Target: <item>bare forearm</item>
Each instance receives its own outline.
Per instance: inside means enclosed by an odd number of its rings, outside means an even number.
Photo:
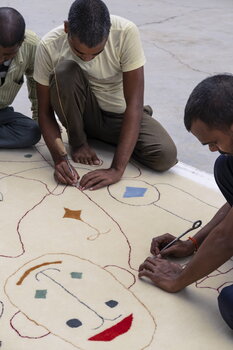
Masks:
[[[59,127],[56,121],[53,109],[50,103],[50,98],[49,87],[37,83],[37,90],[39,110],[39,117],[38,121],[45,141],[48,148],[52,156],[55,163],[61,161],[62,157],[59,148],[59,144],[62,145],[62,142],[59,143],[55,141],[61,139],[61,135]]]
[[[117,148],[115,153],[111,167],[123,173],[126,167],[131,156],[138,138],[143,112],[144,79],[143,66],[135,70],[123,73],[123,87],[124,95],[126,103],[126,107]]]
[[[125,114],[124,119],[122,125],[120,136],[111,167],[121,171],[123,173],[128,163],[134,149],[136,143],[138,139],[139,132],[142,115],[142,108],[127,108]],[[129,113],[133,115],[133,117],[130,117]]]
[[[38,103],[36,89],[36,83],[32,77],[33,76],[30,76],[26,75],[27,81],[28,96],[31,102],[31,105],[32,117],[34,120],[38,120]]]
[[[210,273],[216,269],[224,263],[233,256],[233,209],[231,208],[225,216],[223,220],[212,230],[203,242],[201,246],[190,262],[185,268],[175,282],[176,286],[179,290],[192,283],[202,278]],[[224,215],[220,208],[220,216]],[[215,220],[218,220],[218,215],[217,218],[215,216]]]
[[[210,221],[197,233],[194,237],[197,241],[199,247],[203,242],[211,231],[223,220],[228,213],[231,208],[231,206],[227,203],[225,203],[218,211]]]
[[[146,277],[152,280],[155,285],[168,292],[177,292],[181,290],[192,283],[197,281],[215,270],[229,259],[233,254],[233,208],[228,205],[230,204],[225,204],[217,213],[209,223],[194,237],[203,243],[202,244],[191,260],[184,269],[178,264],[167,260],[167,259],[155,257],[156,258],[149,257],[139,266],[139,278]]]
[[[60,160],[61,160],[61,156],[59,150],[57,146],[56,139],[61,139],[61,135],[59,127],[53,115],[52,114],[49,118],[45,118],[43,115],[39,114],[39,124],[46,144],[50,152],[55,163]],[[45,120],[47,121],[45,123],[44,119]]]

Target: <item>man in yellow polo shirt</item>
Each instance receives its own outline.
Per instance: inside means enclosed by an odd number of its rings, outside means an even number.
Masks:
[[[177,161],[177,154],[175,145],[169,135],[157,121],[151,117],[153,111],[149,106],[143,107],[144,83],[143,67],[145,63],[145,59],[137,27],[132,22],[117,16],[111,16],[105,4],[100,0],[76,0],[71,6],[68,17],[63,26],[54,29],[43,38],[37,50],[34,77],[38,83],[39,121],[44,138],[53,158],[55,165],[55,176],[59,182],[72,185],[76,183],[79,177],[76,171],[67,161],[64,150],[61,146],[61,136],[59,127],[54,116],[54,110],[67,131],[72,159],[76,162],[91,165],[99,165],[99,160],[94,150],[88,145],[87,138],[95,138],[117,146],[110,168],[94,170],[83,176],[80,182],[80,189],[97,189],[119,181],[124,172],[131,155],[140,162],[157,171],[165,171],[174,165]]]
[[[7,7],[0,7],[0,148],[22,148],[31,146],[37,143],[40,139],[41,135],[39,127],[36,121],[38,115],[38,111],[36,91],[36,84],[33,78],[34,62],[36,49],[39,39],[36,34],[28,30],[25,31],[25,21],[21,14],[13,8]],[[24,82],[24,77],[26,75],[28,92],[32,107],[32,119],[20,113],[15,111],[11,105]]]

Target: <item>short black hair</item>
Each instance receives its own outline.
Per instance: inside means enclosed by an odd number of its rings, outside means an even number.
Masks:
[[[233,124],[233,75],[229,73],[225,73],[212,76],[205,79],[196,86],[192,92],[189,98],[185,107],[184,118],[184,123],[187,130],[190,131],[192,126],[193,121],[198,119],[205,123],[211,128],[215,128],[223,130],[229,127]]]
[[[9,7],[0,7],[0,46],[4,47],[5,48],[12,47],[19,44],[24,40],[25,30],[25,22],[23,17],[18,11],[13,8]]]
[[[107,6],[100,0],[76,0],[71,6],[68,17],[69,27],[69,35],[79,38],[80,42],[84,44],[90,48],[95,47],[108,37],[111,25],[110,16]]]

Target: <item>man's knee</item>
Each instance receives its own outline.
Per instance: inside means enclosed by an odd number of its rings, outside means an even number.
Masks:
[[[223,288],[218,298],[218,303],[220,312],[224,320],[232,330],[233,328],[233,285],[230,285],[230,286]]]
[[[169,170],[172,167],[177,163],[177,149],[174,143],[170,142],[171,143],[167,144],[163,147],[162,146],[159,148],[155,146],[148,146],[139,152],[135,153],[135,157],[138,161],[152,169],[161,172]]]
[[[22,133],[17,142],[18,143],[18,147],[16,148],[21,148],[30,147],[34,145],[40,141],[41,136],[41,132],[39,127],[37,123],[31,120],[29,120],[29,122],[27,126],[26,126],[24,130],[22,128]]]
[[[167,144],[166,148],[162,149],[159,155],[159,157],[157,156],[154,157],[154,167],[151,168],[153,169],[161,172],[169,170],[172,167],[177,163],[177,149],[174,143],[172,143],[168,145]]]
[[[29,132],[31,136],[31,145],[34,145],[40,141],[41,137],[41,131],[37,123],[35,121],[34,125],[33,123],[30,129],[30,132]]]
[[[81,78],[82,79],[84,78],[84,74],[82,70],[78,64],[74,61],[70,60],[65,60],[58,63],[54,70],[51,74],[50,79],[50,87],[51,87],[55,84],[59,84],[61,83],[63,88],[67,86],[68,87],[72,86],[72,84],[76,82],[76,80]]]
[[[14,125],[11,124],[10,126],[7,125],[0,128],[0,133],[1,137],[0,142],[0,148],[14,149],[19,148],[23,148],[30,147],[36,144],[40,140],[41,136],[41,132],[39,127],[37,123],[29,118],[20,118],[19,116],[19,121],[14,123]]]
[[[177,163],[177,150],[175,144],[171,142],[159,150],[154,150],[151,155],[151,163],[150,168],[157,171],[161,172],[169,170],[172,167]]]

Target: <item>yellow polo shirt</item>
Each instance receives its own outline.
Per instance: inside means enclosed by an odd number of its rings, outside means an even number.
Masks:
[[[139,32],[135,24],[128,20],[117,16],[111,16],[111,27],[108,39],[103,51],[91,61],[87,62],[82,61],[79,57],[75,55],[69,45],[67,35],[64,31],[63,26],[60,26],[51,31],[43,37],[37,49],[34,72],[34,79],[42,85],[49,86],[49,78],[52,71],[61,60],[75,60],[86,73],[91,87],[96,97],[100,107],[103,110],[116,113],[123,113],[126,105],[123,93],[123,72],[131,71],[143,66],[145,63],[145,58],[141,43]]]

